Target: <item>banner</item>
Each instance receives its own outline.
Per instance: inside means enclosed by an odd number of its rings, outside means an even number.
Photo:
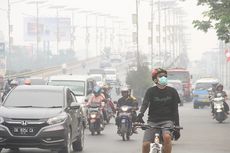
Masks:
[[[27,41],[36,41],[37,37],[37,30],[38,32],[39,41],[43,40],[44,41],[57,41],[57,37],[59,41],[68,41],[70,40],[71,28],[71,19],[69,18],[53,18],[43,17],[39,18],[39,20],[38,25],[36,18],[35,18],[28,17],[24,18],[24,40]]]

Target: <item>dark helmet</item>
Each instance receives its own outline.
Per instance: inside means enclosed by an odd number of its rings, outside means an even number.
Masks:
[[[216,85],[216,90],[218,90],[218,88],[222,88],[220,89],[223,90],[223,85],[219,83],[219,84]]]
[[[152,79],[155,83],[156,82],[157,76],[157,75],[161,73],[165,73],[167,76],[167,71],[161,68],[156,68],[158,69],[152,69]]]
[[[95,95],[99,95],[101,92],[101,87],[99,86],[95,86],[93,90],[93,92]]]

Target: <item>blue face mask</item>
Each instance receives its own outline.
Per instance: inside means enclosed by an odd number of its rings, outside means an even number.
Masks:
[[[168,82],[167,77],[163,76],[159,78],[159,84],[163,86],[166,86]]]

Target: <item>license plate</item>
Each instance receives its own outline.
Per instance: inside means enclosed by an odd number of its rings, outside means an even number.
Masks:
[[[29,127],[16,127],[12,130],[14,130],[14,133],[21,134],[21,135],[25,135],[30,134],[34,132],[34,129]]]

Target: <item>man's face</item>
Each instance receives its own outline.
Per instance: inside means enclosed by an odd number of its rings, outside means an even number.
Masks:
[[[165,77],[166,77],[168,76],[164,73],[159,73],[157,76],[158,82],[160,78],[164,76]]]

